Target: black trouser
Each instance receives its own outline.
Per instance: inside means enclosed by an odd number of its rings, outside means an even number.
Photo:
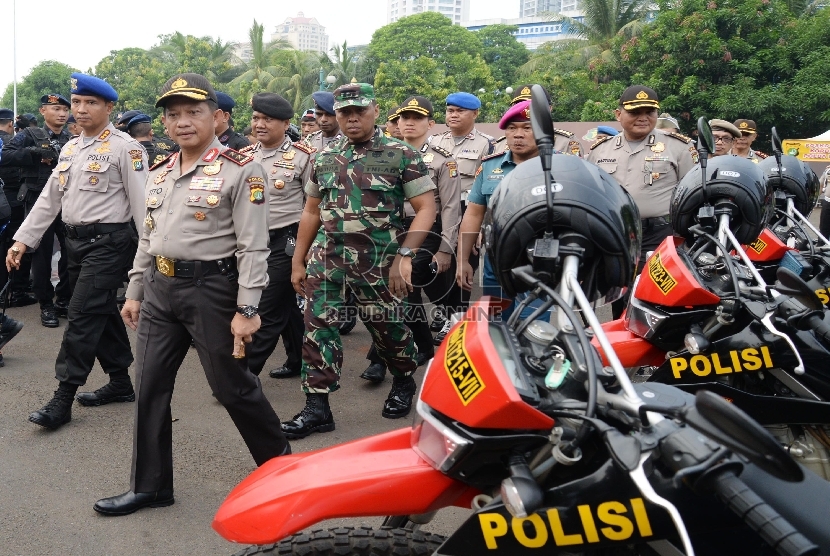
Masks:
[[[469,307],[472,291],[467,291],[458,286],[455,276],[457,271],[457,264],[456,257],[453,257],[453,262],[452,266],[448,272],[452,272],[452,283],[449,292],[444,301],[443,306],[447,309],[446,313],[451,314],[457,312],[464,312]],[[471,251],[469,261],[474,274],[479,267],[480,255]],[[461,201],[462,217],[465,212],[467,205],[465,201]],[[461,240],[461,233],[459,229],[459,245]]]
[[[12,210],[11,218],[2,235],[2,252],[5,254],[14,243],[13,236],[19,229],[25,217],[25,210],[23,204],[16,200],[16,190],[5,191]],[[22,257],[20,263],[20,268],[14,271],[12,284],[10,286],[12,292],[17,293],[23,293],[28,289],[32,255],[27,252]],[[0,288],[3,287],[8,279],[9,274],[6,268],[5,264],[0,264]]]
[[[58,381],[80,385],[84,385],[97,357],[104,372],[125,371],[134,362],[125,326],[116,305],[116,292],[121,283],[124,268],[131,263],[129,256],[130,233],[126,226],[122,229],[84,239],[67,239],[69,286],[73,292],[68,309],[68,321],[55,366]]]
[[[247,358],[236,359],[232,356],[234,339],[229,326],[236,313],[238,285],[223,274],[200,275],[192,278],[167,277],[151,266],[143,274],[144,298],[141,306],[136,349],[136,395],[131,485],[133,492],[152,492],[173,487],[171,399],[178,370],[189,348],[189,339],[193,337],[198,355],[214,397],[223,405],[240,433],[256,463],[260,465],[283,452],[287,442],[280,428],[280,421],[263,392],[259,378],[249,372]]]
[[[268,266],[269,284],[263,292],[259,306],[259,313],[262,325],[253,338],[253,342],[247,347],[248,363],[251,372],[257,376],[261,373],[267,360],[273,352],[281,335],[283,336],[286,349],[292,351],[293,360],[298,362],[294,370],[299,370],[301,365],[301,354],[304,325],[303,317],[297,305],[296,294],[290,280],[292,259],[285,252],[288,236],[295,237],[297,229],[297,224],[270,232],[270,254],[268,258]]]
[[[638,276],[644,267],[647,259],[647,253],[656,249],[666,237],[672,235],[672,228],[668,221],[657,218],[641,219],[642,227],[642,240],[640,257],[637,269]],[[629,287],[624,296],[618,300],[612,303],[612,317],[617,320],[622,314],[627,306],[631,293],[631,287]]]
[[[62,219],[60,213],[44,233],[39,246],[32,255],[31,267],[33,286],[33,293],[41,304],[51,304],[56,294],[58,299],[66,300],[72,297],[72,289],[67,269],[68,267],[66,241]],[[58,266],[59,282],[56,289],[51,283],[53,246],[56,235],[59,241],[61,255]],[[29,190],[26,195],[24,201],[25,214],[28,215],[35,203],[40,192]]]
[[[822,198],[821,204],[820,219],[819,230],[822,235],[827,239],[830,235],[830,201]]]
[[[434,353],[433,337],[429,328],[429,324],[422,296],[422,290],[434,305],[440,304],[448,295],[454,275],[450,273],[452,268],[442,273],[433,273],[430,267],[433,256],[439,249],[442,241],[440,220],[437,220],[415,255],[412,262],[412,279],[413,291],[407,295],[404,322],[411,329],[419,354],[426,354],[430,355]],[[377,353],[373,343],[366,357],[373,363],[385,364]],[[411,219],[405,219],[407,227],[411,223]],[[403,236],[398,241],[403,243]]]

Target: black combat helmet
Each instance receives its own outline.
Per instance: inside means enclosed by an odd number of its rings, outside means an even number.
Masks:
[[[765,177],[775,191],[781,191],[788,196],[792,196],[795,209],[807,218],[815,206],[820,192],[819,179],[808,164],[792,156],[784,155],[781,160],[780,176],[779,173],[779,166],[774,157],[770,156],[758,164]],[[786,204],[777,207],[782,210],[786,208]]]
[[[641,229],[639,212],[631,196],[609,174],[593,165],[573,156],[553,155],[554,194],[553,231],[557,238],[568,232],[575,232],[587,238],[593,245],[593,255],[583,261],[578,277],[590,301],[609,302],[619,298],[634,278],[641,247]],[[504,291],[511,297],[529,289],[525,283],[512,277],[511,269],[531,263],[527,249],[533,249],[535,239],[543,237],[547,221],[546,194],[540,158],[536,157],[517,166],[500,184],[490,201],[490,209],[485,219],[485,237],[488,253],[496,276]]]
[[[727,207],[731,209],[730,228],[740,243],[747,244],[755,240],[761,232],[773,210],[772,199],[772,189],[760,170],[758,165],[744,158],[732,156],[720,156],[708,160],[706,193],[709,204],[715,207]],[[688,229],[697,223],[698,212],[705,202],[701,178],[701,167],[697,166],[684,176],[673,192],[671,203],[671,221],[674,232],[690,241],[695,237]]]

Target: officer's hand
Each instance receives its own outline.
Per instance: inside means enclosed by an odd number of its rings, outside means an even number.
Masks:
[[[458,286],[467,291],[471,291],[472,287],[474,272],[472,266],[469,262],[466,261],[458,265],[458,268],[456,276]]]
[[[480,249],[482,244],[482,235],[483,234],[479,233],[475,244],[472,248],[472,253],[473,255],[477,255],[480,253]]]
[[[412,273],[412,261],[411,257],[404,257],[398,254],[394,260],[389,275],[389,289],[392,295],[399,299],[405,298],[412,289],[411,279]]]
[[[437,272],[440,273],[447,271],[451,265],[452,255],[449,253],[441,252],[439,251],[434,255],[432,260],[437,263]]]
[[[133,299],[127,299],[125,302],[121,311],[121,315],[124,322],[128,327],[134,331],[137,329],[139,318],[141,302]]]
[[[234,337],[234,342],[233,357],[244,357],[245,349],[243,344],[252,342],[252,335],[260,328],[261,320],[259,315],[249,318],[237,313],[234,317],[231,323],[231,331]]]
[[[294,263],[292,259],[291,282],[297,294],[305,296],[305,289],[306,267],[301,263]]]
[[[16,241],[10,249],[8,250],[6,260],[6,267],[8,272],[10,272],[12,268],[19,269],[20,265],[20,260],[27,250],[27,246],[21,242]]]

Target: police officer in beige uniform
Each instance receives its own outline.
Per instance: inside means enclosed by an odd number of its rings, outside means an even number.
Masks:
[[[572,132],[555,127],[554,132],[554,150],[561,153],[582,157],[583,155],[581,144]],[[531,89],[532,85],[525,85],[517,89],[519,94],[511,100],[511,107],[519,103],[531,99]],[[506,136],[504,135],[495,141],[492,155],[504,153],[507,149],[507,145]],[[549,93],[543,88],[549,107],[553,107]]]
[[[614,137],[605,137],[595,142],[591,147],[588,160],[606,171],[627,189],[634,199],[639,209],[643,232],[640,267],[644,266],[646,253],[655,249],[672,231],[669,219],[671,197],[676,185],[698,162],[698,154],[690,138],[674,133],[666,133],[655,129],[659,108],[659,96],[651,89],[641,85],[634,85],[624,90],[615,114],[623,129],[622,133]],[[615,316],[623,311],[624,303],[618,303],[613,306]]]
[[[117,97],[116,91],[104,80],[74,72],[71,77],[71,106],[76,119],[84,131],[82,135],[66,143],[62,149],[56,166],[29,214],[14,237],[15,243],[8,252],[5,266],[18,268],[21,257],[28,247],[37,248],[45,231],[62,210],[66,234],[70,288],[73,292],[68,308],[68,322],[55,366],[59,386],[52,399],[41,409],[32,413],[28,420],[47,428],[55,429],[70,421],[72,400],[79,386],[85,384],[96,358],[110,378],[110,383],[92,393],[81,393],[76,397],[81,404],[95,406],[113,402],[133,401],[136,397],[127,371],[133,360],[128,337],[116,305],[116,290],[121,284],[125,268],[129,266],[130,219],[140,225],[143,219],[144,185],[147,173],[147,155],[139,143],[125,133],[118,131],[108,120]]]
[[[170,78],[164,86],[155,106],[164,108],[164,124],[182,149],[151,169],[146,188],[146,214],[122,313],[123,320],[133,329],[138,329],[136,352],[136,407],[130,491],[97,501],[93,509],[105,515],[125,515],[145,507],[167,506],[173,503],[172,421],[170,403],[178,370],[193,340],[213,395],[225,407],[258,466],[275,456],[290,453],[290,447],[281,431],[279,419],[263,393],[259,379],[249,371],[243,346],[261,325],[257,310],[263,288],[267,286],[268,194],[264,169],[251,158],[221,145],[213,130],[221,115],[214,90],[204,76],[186,72]]]
[[[757,137],[757,127],[755,121],[747,119],[738,119],[733,124],[741,133],[741,138],[735,138],[732,149],[732,154],[735,156],[744,157],[757,164],[762,160],[766,159],[769,155],[751,148],[752,143]]]
[[[292,143],[286,132],[294,113],[291,104],[281,96],[271,93],[259,93],[252,97],[252,130],[259,142],[243,150],[263,166],[266,172],[266,183],[269,194],[269,226],[270,254],[268,258],[269,285],[263,292],[259,305],[262,324],[248,350],[248,364],[252,373],[259,375],[281,336],[287,349],[292,351],[287,359],[296,362],[296,366],[287,368],[299,376],[301,364],[302,338],[304,331],[303,316],[296,302],[296,294],[291,283],[291,264],[298,226],[304,203],[304,185],[309,179],[313,149],[301,143]]]

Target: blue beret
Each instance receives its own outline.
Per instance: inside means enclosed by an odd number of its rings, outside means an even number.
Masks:
[[[66,123],[68,124],[77,123],[75,117],[70,113]]]
[[[14,112],[10,109],[3,108],[1,109],[0,110],[0,120],[13,120],[14,118]]]
[[[332,115],[335,115],[334,102],[334,96],[332,92],[326,91],[317,91],[312,93],[312,97],[315,103],[315,105],[325,112]]]
[[[475,110],[479,109],[481,106],[481,102],[475,95],[464,92],[456,92],[447,96],[445,104],[459,107],[464,109]]]
[[[71,85],[70,92],[73,94],[95,96],[102,98],[106,101],[114,102],[118,100],[118,94],[112,86],[102,79],[92,76],[80,73],[71,73]]]
[[[216,91],[217,103],[219,109],[225,112],[232,112],[232,110],[235,106],[235,102],[231,96],[223,92]]]
[[[122,126],[126,124],[133,118],[142,112],[138,110],[129,110],[119,115],[116,122],[116,126]]]
[[[597,128],[597,132],[611,136],[615,136],[619,134],[619,131],[609,126],[598,126]]]
[[[151,123],[151,117],[143,113],[139,113],[130,119],[126,124],[126,129],[133,125],[141,123]]]

